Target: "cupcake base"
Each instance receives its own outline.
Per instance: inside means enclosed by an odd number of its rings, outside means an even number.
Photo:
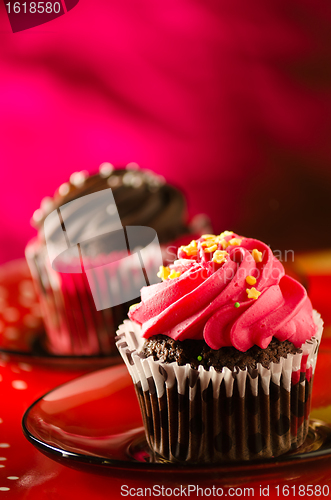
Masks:
[[[260,381],[257,397],[253,395],[249,382],[246,384],[246,397],[240,397],[236,380],[234,381],[233,396],[226,397],[225,383],[221,386],[219,399],[213,398],[213,390],[211,382],[202,393],[199,380],[196,384],[196,393],[192,400],[188,399],[191,388],[188,383],[185,394],[179,394],[176,384],[165,392],[162,397],[158,398],[152,380],[148,391],[143,391],[140,382],[135,387],[143,417],[148,444],[152,450],[164,460],[192,463],[239,461],[275,457],[302,445],[308,432],[312,385],[312,380],[292,386],[292,395],[280,386],[271,383],[271,395],[265,394]]]
[[[117,346],[132,376],[141,410],[148,444],[153,451],[157,460],[184,463],[218,463],[276,457],[302,445],[308,432],[313,377],[323,323],[316,312],[314,320],[319,328],[316,335],[302,346],[302,352],[282,358],[279,363],[271,363],[268,370],[258,363],[257,368],[233,371],[225,367],[220,373],[211,367],[208,371],[201,366],[195,370],[188,364],[180,366],[176,363],[163,363],[141,353],[143,340],[140,336],[140,326],[127,320],[119,327]]]

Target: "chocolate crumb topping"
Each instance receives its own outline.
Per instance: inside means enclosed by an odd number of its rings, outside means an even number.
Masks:
[[[211,365],[217,371],[221,372],[223,367],[227,367],[232,371],[245,370],[247,366],[250,370],[257,368],[257,363],[261,363],[263,367],[269,368],[271,362],[278,363],[282,357],[286,358],[288,354],[295,354],[301,352],[300,348],[296,348],[290,341],[280,341],[274,337],[266,349],[263,349],[255,345],[245,352],[239,351],[233,347],[223,347],[218,350],[211,349],[204,340],[192,340],[188,339],[183,341],[175,340],[164,335],[156,335],[146,340],[142,350],[146,356],[153,356],[154,360],[159,360],[163,362],[168,363],[176,361],[180,365],[190,364],[192,368],[197,369],[201,364],[207,371]]]

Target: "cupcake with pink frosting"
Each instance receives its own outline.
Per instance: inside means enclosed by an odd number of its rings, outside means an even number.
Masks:
[[[229,231],[216,235],[205,235],[178,250],[178,258],[171,266],[160,268],[161,283],[142,288],[140,303],[130,308],[129,318],[118,330],[117,346],[132,376],[144,421],[147,441],[156,459],[185,463],[212,463],[276,457],[302,445],[308,434],[312,386],[318,349],[322,333],[323,323],[318,313],[314,311],[306,292],[301,284],[285,274],[283,266],[267,245],[255,239],[243,237]]]

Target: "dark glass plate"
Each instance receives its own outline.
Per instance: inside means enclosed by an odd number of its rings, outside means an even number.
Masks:
[[[315,420],[311,421],[308,437],[303,445],[298,449],[280,457],[259,461],[214,465],[180,465],[155,461],[145,439],[140,412],[132,382],[125,366],[121,365],[104,369],[78,378],[55,389],[36,401],[26,412],[23,419],[23,431],[28,440],[48,457],[70,467],[96,473],[120,476],[129,474],[147,481],[152,471],[153,481],[164,479],[163,475],[166,471],[173,480],[173,474],[181,473],[181,481],[187,476],[192,481],[195,473],[199,473],[199,481],[207,481],[212,479],[220,484],[231,477],[234,482],[242,478],[259,480],[271,473],[273,478],[285,478],[304,473],[309,476],[316,468],[331,467],[331,428],[322,422]]]

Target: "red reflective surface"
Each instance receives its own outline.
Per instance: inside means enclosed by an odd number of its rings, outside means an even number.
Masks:
[[[329,455],[318,458],[277,464],[267,462],[257,467],[253,464],[243,467],[237,466],[235,471],[211,467],[207,473],[192,469],[168,471],[160,464],[144,463],[144,448],[139,440],[128,452],[123,444],[123,436],[128,438],[127,444],[131,444],[136,431],[142,424],[131,381],[122,365],[103,369],[94,361],[66,360],[51,360],[42,356],[0,354],[0,382],[2,401],[0,412],[0,497],[24,500],[63,499],[100,500],[125,498],[121,493],[128,492],[128,488],[133,488],[132,493],[137,493],[142,488],[164,485],[172,488],[182,486],[217,485],[254,488],[256,498],[262,498],[260,488],[269,488],[269,498],[286,498],[282,493],[283,486],[296,487],[295,498],[299,498],[298,489],[300,485],[329,486],[331,492],[331,464]],[[60,402],[53,414],[56,424],[52,436],[59,443],[59,435],[63,447],[63,431],[69,429],[72,447],[72,435],[80,435],[85,432],[85,441],[90,442],[91,450],[75,450],[93,454],[97,442],[99,456],[101,447],[109,460],[115,459],[112,454],[124,453],[120,459],[129,463],[119,466],[105,464],[103,470],[99,463],[82,464],[63,456],[61,462],[42,453],[24,437],[21,426],[22,417],[28,408],[37,400],[53,389],[83,376],[74,383],[70,383],[46,397],[42,406],[44,416],[54,409],[59,395]],[[331,361],[329,326],[328,321],[318,360],[314,383],[312,416],[331,424],[331,392],[329,386],[329,373]],[[134,468],[132,460],[140,461],[140,468]],[[318,310],[318,296],[314,295],[314,305]],[[330,285],[323,290],[331,290],[331,279],[324,277]],[[91,433],[97,416],[98,428]],[[119,438],[120,446],[116,446],[114,435]],[[83,377],[90,372],[96,373],[90,377]],[[293,497],[293,488],[287,498]],[[92,381],[98,381],[97,389]],[[107,440],[99,438],[107,436],[111,439]],[[190,497],[195,498],[197,494],[191,493]],[[139,429],[136,436],[141,436]],[[70,467],[63,465],[70,462]],[[311,498],[319,497],[314,494]]]
[[[312,420],[308,436],[304,444],[298,449],[274,460],[252,461],[239,464],[205,465],[181,465],[169,463],[164,461],[156,463],[145,439],[140,413],[131,381],[125,366],[120,366],[107,368],[79,378],[52,391],[36,402],[26,413],[23,420],[23,429],[26,436],[35,446],[48,456],[70,467],[86,469],[86,463],[94,472],[115,476],[118,468],[129,470],[133,473],[139,470],[139,474],[149,480],[149,474],[176,473],[189,475],[199,473],[199,481],[204,483],[210,480],[211,472],[219,474],[218,484],[224,484],[222,477],[226,472],[227,481],[231,476],[233,484],[241,484],[238,480],[238,470],[255,477],[264,476],[266,468],[290,468],[292,473],[300,473],[303,461],[307,463],[322,457],[331,463],[331,427]]]
[[[43,364],[34,365],[28,363],[28,359],[1,359],[0,373],[3,402],[0,429],[1,434],[0,453],[0,464],[0,488],[11,488],[0,492],[8,498],[30,499],[59,498],[70,499],[77,496],[82,499],[121,498],[121,486],[126,485],[135,488],[164,484],[170,486],[190,484],[251,486],[258,489],[260,485],[271,488],[269,498],[276,498],[275,486],[287,484],[291,485],[310,484],[331,486],[331,466],[330,455],[306,461],[302,460],[291,463],[266,464],[237,467],[234,472],[229,468],[210,467],[207,476],[205,471],[197,471],[192,468],[168,472],[162,465],[156,469],[154,464],[141,464],[141,469],[132,467],[132,458],[128,459],[125,453],[120,459],[129,463],[120,467],[110,467],[106,464],[104,472],[100,470],[100,465],[77,464],[65,457],[59,462],[46,456],[25,439],[21,430],[21,420],[24,412],[34,401],[56,386],[84,374],[87,369],[56,369]],[[59,404],[54,413],[54,441],[63,440],[63,427],[70,430],[70,434],[80,434],[84,431],[92,453],[96,442],[101,435],[117,434],[121,443],[126,432],[128,443],[132,441],[130,429],[139,427],[141,423],[138,407],[130,380],[122,366],[100,370],[90,378],[85,377],[63,387],[58,402],[56,391],[44,399],[43,410],[45,416]],[[331,404],[325,368],[329,365],[330,353],[321,351],[315,379],[316,395],[320,399],[324,387],[324,403]],[[105,456],[111,459],[113,454],[118,454],[118,448],[108,448],[106,443],[98,443],[98,447],[103,449]],[[104,380],[105,385],[95,392],[92,383],[94,379]],[[100,426],[90,435],[97,415]],[[70,468],[62,464],[70,462]],[[110,385],[110,374],[114,379]],[[14,476],[19,479],[7,479]],[[79,470],[71,469],[78,466]]]

